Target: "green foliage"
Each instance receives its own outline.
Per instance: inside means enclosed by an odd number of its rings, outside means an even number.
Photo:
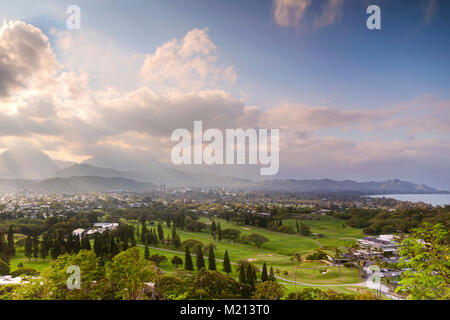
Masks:
[[[106,267],[106,276],[110,282],[110,286],[113,290],[116,298],[126,300],[139,300],[144,299],[145,283],[149,282],[153,279],[155,274],[153,266],[139,255],[139,251],[137,247],[134,247],[118,254],[113,259]]]
[[[30,268],[20,268],[10,273],[13,278],[23,276],[37,276],[40,274],[37,270]]]
[[[241,231],[234,229],[223,229],[225,230],[221,230],[221,237],[224,239],[228,239],[233,241],[236,242],[239,238]]]
[[[267,267],[265,262],[264,261],[261,277],[261,281],[264,282],[269,280],[269,278],[267,272]]]
[[[310,254],[306,257],[306,260],[327,260],[327,255],[323,252],[318,250]]]
[[[202,268],[205,268],[205,262],[204,260],[202,248],[199,246],[197,246],[196,249],[196,267],[199,272]]]
[[[193,271],[194,269],[191,254],[190,256],[190,251],[188,246],[186,246],[185,251],[185,270],[189,271]]]
[[[269,239],[261,235],[254,233],[250,235],[242,235],[239,240],[240,242],[247,243],[252,243],[258,248],[260,248],[264,243],[269,241]]]
[[[214,250],[212,245],[209,246],[208,263],[208,269],[212,271],[215,270],[216,270],[216,264]]]
[[[282,298],[283,297],[285,288],[280,284],[276,282],[272,281],[266,281],[264,282],[258,283],[255,285],[255,289],[254,293],[252,297],[253,299],[264,300],[278,300]]]
[[[223,264],[223,271],[228,274],[232,272],[232,269],[230,260],[228,252],[228,250],[226,250],[224,255]]]
[[[151,259],[150,258],[150,253],[149,248],[146,244],[144,251],[144,258],[147,260]]]
[[[183,265],[183,261],[180,257],[176,256],[174,256],[171,261],[172,265],[176,268],[180,265]]]
[[[290,300],[353,300],[355,296],[348,294],[342,294],[330,289],[326,290],[323,290],[315,288],[306,288],[296,292],[290,292],[285,299]]]
[[[448,232],[442,223],[434,225],[424,222],[423,227],[413,229],[413,235],[405,239],[402,243],[400,252],[401,258],[400,266],[408,269],[402,275],[397,288],[396,292],[403,293],[407,295],[409,299],[433,299],[446,300],[450,299],[450,248],[448,242]]]
[[[9,265],[7,263],[0,259],[0,275],[9,275],[10,271]]]
[[[194,277],[194,283],[195,287],[200,288],[206,291],[210,297],[215,297],[213,296],[220,295],[224,291],[236,291],[237,287],[234,279],[221,273],[217,271],[212,271],[202,270]]]
[[[157,254],[153,254],[148,260],[152,262],[158,267],[161,265],[159,264],[166,262],[168,260],[166,256]]]

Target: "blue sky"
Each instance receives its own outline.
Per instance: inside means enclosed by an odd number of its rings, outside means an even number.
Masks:
[[[218,70],[232,65],[236,78],[231,85],[214,85],[214,89],[224,90],[244,106],[256,106],[258,110],[258,124],[275,123],[271,116],[293,120],[275,124],[292,134],[308,136],[309,141],[286,141],[287,149],[300,152],[284,158],[309,158],[298,169],[293,161],[286,164],[280,174],[284,177],[321,177],[367,179],[403,178],[450,188],[450,176],[439,174],[448,168],[449,132],[443,121],[449,112],[450,90],[450,43],[448,33],[450,29],[450,2],[441,0],[383,1],[377,0],[248,0],[196,0],[134,1],[130,4],[124,1],[31,1],[17,0],[0,4],[0,16],[5,20],[18,19],[39,28],[50,40],[51,46],[64,71],[85,72],[89,75],[89,88],[100,91],[110,87],[125,88],[114,81],[130,79],[126,73],[133,69],[128,65],[111,66],[117,77],[87,65],[86,56],[81,56],[61,45],[63,39],[84,39],[83,45],[92,47],[108,40],[107,57],[151,56],[169,40],[181,41],[191,30],[205,30],[209,41],[215,45],[214,54]],[[69,4],[79,4],[82,14],[82,30],[67,31],[65,25],[66,9]],[[168,84],[154,83],[154,74],[149,82],[135,81],[127,90],[131,92],[143,86],[159,94],[186,90],[183,86],[168,89]],[[365,9],[372,3],[381,6],[381,30],[367,30]],[[87,157],[92,151],[75,146],[73,140],[70,146],[47,146],[50,154],[70,158],[69,154],[84,152]],[[277,7],[290,9],[288,18],[277,15]],[[316,27],[315,21],[326,13],[332,17]],[[341,164],[323,162],[329,155],[338,158]],[[383,171],[386,166],[394,166],[399,173]],[[394,151],[399,153],[389,158],[380,154]],[[355,163],[343,154],[354,154]],[[301,153],[300,146],[304,146],[308,156]],[[375,167],[373,176],[365,173]],[[317,151],[316,159],[308,157]],[[442,158],[436,157],[436,152],[442,152]],[[92,41],[94,32],[99,41]],[[299,12],[302,5],[306,6],[304,12]],[[321,112],[331,114],[327,119]],[[327,5],[334,6],[326,12]]]
[[[371,31],[365,28],[367,1],[350,0],[344,1],[343,17],[340,21],[318,30],[304,30],[300,28],[280,28],[274,21],[272,14],[272,0],[238,1],[209,0],[133,1],[133,5],[122,1],[31,1],[22,0],[0,5],[8,18],[20,18],[35,25],[48,32],[52,27],[65,28],[64,9],[71,4],[79,4],[83,14],[82,25],[97,30],[132,52],[150,52],[169,39],[182,37],[186,32],[195,28],[208,27],[210,36],[218,46],[221,59],[234,65],[239,72],[238,82],[234,89],[239,95],[239,88],[245,86],[252,104],[267,106],[288,99],[300,99],[309,103],[315,103],[320,100],[331,100],[337,105],[369,108],[391,104],[425,93],[435,94],[443,98],[449,98],[450,68],[448,30],[450,30],[449,5],[446,1],[441,1],[430,23],[425,23],[426,1],[370,1],[369,4],[379,4],[382,9],[382,31]],[[318,12],[323,1],[314,1],[309,10]]]

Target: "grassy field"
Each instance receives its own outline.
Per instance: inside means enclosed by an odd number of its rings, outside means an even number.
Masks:
[[[294,281],[295,266],[290,260],[292,254],[299,251],[303,257],[322,246],[339,246],[342,250],[344,246],[349,246],[354,243],[355,239],[362,237],[362,232],[357,229],[342,226],[342,220],[327,216],[320,216],[321,220],[315,221],[304,221],[311,229],[312,233],[321,233],[324,237],[318,238],[301,236],[296,234],[288,234],[270,231],[257,227],[237,225],[233,223],[216,219],[216,223],[220,222],[222,229],[232,228],[240,230],[242,234],[248,234],[257,233],[269,239],[261,248],[249,244],[237,243],[227,240],[218,241],[213,239],[209,231],[197,232],[191,232],[183,230],[177,230],[182,242],[188,239],[198,240],[206,245],[212,243],[216,246],[215,255],[216,259],[222,259],[226,249],[232,262],[237,263],[243,259],[248,260],[260,268],[265,261],[269,268],[273,267],[278,276]],[[339,274],[337,266],[331,266],[318,262],[302,262],[296,274],[296,280],[303,283],[321,285],[342,285],[358,283],[362,282],[357,270],[341,266],[341,273]],[[184,254],[181,249],[175,249],[159,243],[156,248],[180,251],[177,255],[184,259]],[[169,261],[175,254],[152,248],[150,254],[158,253],[167,256]],[[174,272],[169,262],[160,267],[167,272]],[[171,230],[163,223],[164,234],[170,234]],[[288,220],[284,223],[295,226],[295,220]],[[205,223],[211,223],[207,217],[200,220]],[[325,273],[320,273],[321,269],[326,269]],[[218,268],[221,268],[221,263],[217,262]],[[237,276],[235,270],[232,275]]]
[[[224,254],[227,249],[232,263],[237,263],[241,260],[248,260],[261,269],[265,261],[269,269],[273,267],[277,276],[307,284],[307,288],[319,284],[318,288],[335,290],[339,292],[354,293],[356,289],[350,285],[364,281],[359,276],[357,270],[342,266],[340,275],[337,267],[318,262],[312,262],[302,261],[299,268],[295,271],[294,263],[290,261],[291,255],[296,252],[300,252],[304,256],[323,246],[349,246],[358,238],[363,236],[361,230],[343,226],[342,221],[328,216],[322,216],[316,221],[302,221],[311,228],[312,233],[319,233],[324,236],[320,238],[311,236],[307,237],[296,234],[288,234],[270,231],[260,228],[249,226],[244,226],[222,220],[215,220],[220,223],[222,230],[229,228],[241,230],[241,234],[248,234],[257,233],[266,237],[270,240],[263,244],[261,248],[252,245],[226,240],[218,241],[213,239],[209,231],[197,232],[191,232],[183,230],[177,230],[182,242],[188,239],[198,240],[206,245],[212,243],[216,246],[215,255],[216,259],[223,259]],[[156,254],[165,255],[169,259],[159,267],[167,274],[172,274],[177,271],[169,261],[176,255],[184,259],[184,250],[170,247],[162,244],[150,247],[150,255]],[[40,271],[48,265],[49,261],[44,261],[40,259],[29,261],[24,255],[24,247],[17,247],[16,255],[10,262],[12,272],[17,269],[17,265],[21,263],[26,267],[33,268]],[[294,290],[294,284],[279,280],[281,284],[285,284],[288,291]],[[171,229],[167,228],[166,223],[163,223],[163,228],[166,235],[171,233]],[[236,269],[236,265],[233,265],[232,277],[239,278]],[[286,220],[284,223],[295,227],[295,220]],[[140,243],[140,239],[137,239],[141,253],[144,254],[144,247]],[[222,270],[222,262],[216,261],[218,270]],[[212,222],[207,218],[202,218],[201,221],[208,224]],[[297,285],[297,290],[302,286]],[[205,256],[206,265],[208,263]],[[169,252],[165,250],[176,251]]]

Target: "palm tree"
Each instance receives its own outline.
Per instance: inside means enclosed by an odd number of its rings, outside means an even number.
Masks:
[[[337,261],[339,273],[339,277],[341,277],[340,262],[341,262],[340,259],[340,252],[338,248],[336,248],[334,249],[335,253],[335,259],[333,260]]]
[[[297,298],[297,294],[296,285],[297,284],[296,279],[297,272],[299,265],[301,261],[301,254],[297,252],[293,254],[293,255],[290,259],[290,261],[295,263],[296,264],[295,267],[294,282],[294,286],[296,294],[296,298]]]

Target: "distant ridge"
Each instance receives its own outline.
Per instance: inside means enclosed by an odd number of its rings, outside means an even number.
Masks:
[[[264,191],[295,192],[356,192],[369,195],[380,194],[408,194],[406,193],[417,194],[446,193],[450,193],[449,191],[440,190],[421,184],[416,184],[409,182],[396,179],[379,182],[358,182],[350,180],[338,181],[330,179],[312,180],[300,180],[290,179],[286,180],[280,179],[276,179],[272,180],[267,180],[259,183],[249,188],[253,190]]]
[[[50,176],[53,178],[64,178],[75,177],[92,176],[108,178],[121,178],[134,180],[139,181],[150,181],[151,179],[144,175],[139,173],[128,171],[123,171],[107,168],[100,167],[87,164],[74,164],[67,168],[55,172]]]
[[[84,177],[54,178],[42,180],[0,180],[0,190],[7,191],[25,191],[49,193],[87,193],[113,191],[138,191],[154,189],[156,185],[150,182],[138,182],[133,180],[122,178],[109,178],[90,176]]]

